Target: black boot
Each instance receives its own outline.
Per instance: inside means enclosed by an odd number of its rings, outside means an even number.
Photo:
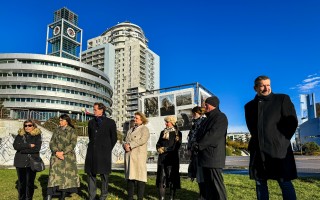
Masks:
[[[46,200],[52,200],[52,196],[51,195],[47,195],[47,196]]]
[[[160,185],[159,194],[159,199],[161,200],[165,200],[165,188],[161,188],[161,187]]]
[[[170,198],[168,199],[173,200],[174,200],[176,189],[174,188],[170,188]]]
[[[65,200],[66,194],[66,192],[61,192],[61,196],[60,196],[59,200]]]

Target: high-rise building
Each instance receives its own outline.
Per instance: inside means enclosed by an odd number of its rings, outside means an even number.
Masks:
[[[104,71],[109,77],[114,92],[113,94],[112,117],[117,123],[118,130],[122,130],[124,122],[131,118],[133,114],[126,110],[127,101],[126,98],[127,89],[132,88],[139,88],[146,91],[151,90],[158,89],[160,85],[160,75],[159,71],[160,65],[160,57],[148,48],[148,41],[144,34],[143,30],[138,26],[129,22],[122,22],[108,29],[99,36],[88,40],[87,43],[87,50],[82,53],[82,62],[93,66]]]

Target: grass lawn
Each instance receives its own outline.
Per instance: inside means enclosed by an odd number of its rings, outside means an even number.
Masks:
[[[249,179],[247,175],[237,175],[225,174],[224,177],[227,190],[228,200],[247,200],[256,199],[255,192],[255,186],[254,181]],[[298,199],[303,200],[320,200],[320,178],[301,178],[293,181],[296,191]],[[17,177],[15,169],[0,169],[0,175],[1,179],[0,184],[0,200],[12,200],[17,199],[18,196],[16,187]],[[126,199],[126,183],[122,172],[114,172],[110,175],[109,194],[108,199]],[[195,200],[198,196],[198,187],[196,182],[191,182],[189,178],[181,177],[182,185],[182,189],[178,190],[176,195],[176,199],[185,200]],[[48,170],[36,174],[35,188],[34,200],[42,200],[46,195],[46,188],[48,176]],[[66,199],[86,199],[87,195],[87,189],[86,176],[82,169],[79,173],[81,181],[81,185],[78,194],[74,194]],[[158,199],[157,190],[155,186],[155,176],[149,176],[145,192],[145,199]],[[276,181],[269,181],[270,200],[282,200],[281,191]]]

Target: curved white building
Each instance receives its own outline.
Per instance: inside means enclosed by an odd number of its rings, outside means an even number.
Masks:
[[[68,59],[49,55],[31,54],[0,54],[0,98],[3,102],[5,108],[10,109],[10,117],[23,119],[30,118],[42,121],[47,120],[62,113],[70,113],[72,118],[78,118],[86,112],[86,114],[93,113],[93,102],[103,102],[108,108],[107,112],[110,116],[112,113],[110,108],[112,104],[112,90],[109,79],[104,72],[96,68],[78,61]]]

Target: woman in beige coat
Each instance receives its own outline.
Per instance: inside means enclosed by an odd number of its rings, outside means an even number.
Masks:
[[[148,128],[144,125],[148,122],[144,114],[140,112],[136,112],[134,120],[136,125],[129,130],[125,139],[125,142],[123,146],[125,150],[125,177],[127,180],[127,184],[128,200],[133,200],[134,189],[135,181],[137,184],[137,192],[138,200],[142,200],[144,194],[145,184],[147,181],[147,168],[146,164],[147,160],[147,143],[150,136]]]

